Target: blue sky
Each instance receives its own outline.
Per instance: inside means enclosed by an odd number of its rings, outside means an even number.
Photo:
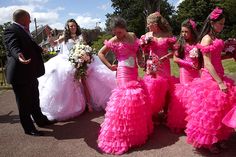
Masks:
[[[98,25],[103,28],[105,27],[106,14],[114,11],[111,5],[111,0],[0,0],[0,24],[7,22],[12,20],[12,13],[17,9],[21,8],[26,10],[30,12],[32,21],[31,26],[31,30],[35,29],[34,28],[34,24],[33,19],[36,18],[38,26],[47,24],[53,28],[63,29],[65,23],[67,19],[74,18],[79,24],[83,28],[87,28],[91,29]],[[181,0],[168,0],[170,4],[176,6]]]

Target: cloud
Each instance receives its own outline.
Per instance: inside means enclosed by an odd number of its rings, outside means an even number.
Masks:
[[[27,10],[31,15],[32,11],[33,13],[34,7],[29,5],[24,5],[18,6],[14,5],[12,6],[4,7],[0,7],[0,13],[1,17],[0,20],[0,24],[3,24],[7,22],[12,21],[12,15],[14,11],[18,9],[22,9]]]
[[[98,8],[105,11],[110,8],[111,4],[110,3],[106,3],[106,4],[101,5],[96,8]]]
[[[185,1],[183,0],[177,0],[179,1],[175,4],[175,8],[177,8],[181,2]]]
[[[96,24],[99,25],[99,22],[101,22],[101,19],[99,18],[93,18],[89,16],[77,16],[76,20],[78,24],[79,24],[81,28],[91,29],[95,28]]]
[[[59,19],[59,14],[55,12],[33,12],[31,15],[32,18],[36,18],[38,23],[44,24],[53,23]]]
[[[36,21],[38,26],[42,25],[46,25],[46,24],[59,27],[62,29],[63,29],[64,25],[59,22],[59,15],[58,11],[63,10],[65,9],[62,7],[58,7],[54,9],[49,11],[39,12],[36,6],[32,5],[13,5],[15,6],[1,7],[0,8],[0,14],[1,16],[0,21],[0,25],[10,21],[12,21],[12,15],[14,11],[18,9],[22,9],[26,10],[30,13],[31,17],[31,22],[30,28],[31,32],[35,27],[34,20],[36,17]],[[35,11],[36,9],[37,11]]]
[[[57,29],[64,30],[64,28],[65,24],[63,23],[57,22],[59,23],[53,23],[48,25],[53,29],[56,28]]]
[[[18,1],[24,4],[28,4],[35,5],[35,4],[40,5],[44,4],[48,2],[48,0],[20,0]]]

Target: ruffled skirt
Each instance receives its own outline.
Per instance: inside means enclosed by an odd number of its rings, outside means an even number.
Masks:
[[[226,126],[222,122],[222,120],[232,107],[235,103],[236,93],[235,87],[232,80],[226,77],[223,77],[223,82],[227,85],[228,89],[228,93],[225,93],[220,90],[218,85],[213,79],[206,69],[203,68],[201,78],[194,79],[194,80],[188,87],[189,92],[186,96],[186,105],[187,119],[186,117],[187,123],[186,129],[187,139],[188,143],[193,144],[194,147],[208,147],[215,143],[226,139],[231,135],[232,129]]]
[[[175,84],[174,88],[171,89],[171,99],[168,108],[167,122],[167,126],[172,129],[185,129],[187,123],[185,119],[187,114],[185,110],[186,110],[184,101],[186,97],[187,94],[188,96],[188,91],[186,90],[186,86],[188,85],[181,84],[177,83],[179,84]]]
[[[223,119],[222,122],[227,126],[232,128],[236,128],[236,103],[234,107],[234,108],[229,111]]]
[[[98,145],[100,149],[107,153],[112,154],[122,154],[126,152],[130,148],[135,146],[139,146],[145,143],[147,139],[149,134],[152,132],[153,128],[150,110],[147,105],[147,101],[148,99],[145,92],[142,88],[141,84],[137,81],[131,81],[122,87],[118,87],[112,91],[112,94],[106,108],[106,112],[104,121],[101,125],[100,133],[98,139]]]
[[[150,101],[150,106],[152,114],[153,115],[157,115],[163,108],[165,104],[166,96],[167,92],[169,88],[169,83],[168,79],[165,78],[160,76],[154,77],[153,77],[150,75],[145,75],[143,79],[144,85],[144,86],[146,89],[147,90]]]
[[[65,55],[59,54],[51,59],[45,63],[45,75],[44,75],[38,79],[39,81],[40,104],[43,113],[47,116],[49,120],[54,120],[63,121],[72,118],[81,114],[85,109],[85,100],[84,96],[83,87],[79,81],[74,79],[74,68]]]

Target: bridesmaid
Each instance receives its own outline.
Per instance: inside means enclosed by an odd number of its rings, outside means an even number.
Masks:
[[[146,63],[146,72],[144,78],[144,83],[147,89],[150,98],[151,104],[150,102],[153,117],[155,121],[158,115],[158,114],[163,108],[167,104],[168,104],[167,100],[169,100],[169,90],[171,86],[172,82],[171,75],[170,62],[169,57],[171,57],[173,53],[169,53],[169,49],[173,49],[173,46],[176,41],[176,39],[172,37],[171,28],[167,20],[162,16],[161,16],[159,12],[151,13],[147,18],[147,27],[149,31],[145,35],[141,35],[142,49],[144,53],[148,59]],[[155,68],[152,69],[152,72],[149,71],[149,65],[150,59],[152,63],[153,62],[158,62]]]
[[[172,131],[178,133],[183,132],[186,126],[186,122],[185,120],[186,116],[184,103],[182,102],[182,98],[185,97],[187,91],[185,90],[185,86],[189,83],[195,78],[199,77],[198,62],[201,55],[200,54],[197,48],[197,34],[196,25],[194,21],[190,19],[186,19],[181,25],[181,30],[180,37],[177,42],[176,46],[177,50],[174,55],[173,59],[179,66],[180,74],[179,79],[180,77],[180,83],[176,84],[175,83],[175,88],[172,90],[171,99],[168,110],[167,123],[168,127],[170,127]]]
[[[139,47],[139,41],[136,37],[134,33],[127,32],[126,24],[125,20],[119,17],[116,17],[111,20],[110,26],[115,36],[108,41],[103,42],[106,44],[102,47],[98,54],[103,63],[112,71],[117,71],[117,87],[113,90],[109,101],[107,104],[105,118],[102,124],[98,139],[98,147],[106,153],[113,154],[122,154],[128,151],[128,149],[132,147],[139,146],[145,143],[147,139],[153,128],[151,118],[150,110],[147,105],[148,101],[147,92],[146,94],[138,80],[138,67],[136,62],[136,58]],[[114,53],[118,61],[118,65],[114,65],[109,63],[105,57],[106,53],[111,50]]]
[[[225,148],[225,142],[229,137],[232,133],[233,129],[226,126],[222,123],[222,120],[236,102],[236,89],[233,81],[224,75],[224,69],[222,65],[221,59],[221,53],[224,47],[224,42],[216,36],[222,31],[225,21],[225,17],[223,13],[223,10],[217,7],[210,14],[206,20],[202,30],[200,34],[200,43],[198,46],[203,55],[204,66],[201,70],[201,77],[194,79],[188,87],[189,92],[186,106],[187,110],[187,127],[186,125],[187,142],[191,144],[196,148],[207,148],[210,152],[214,153],[218,153]]]

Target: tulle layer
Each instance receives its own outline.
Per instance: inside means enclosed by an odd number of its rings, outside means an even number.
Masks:
[[[105,109],[106,105],[109,100],[110,95],[111,97],[111,92],[116,86],[116,73],[107,68],[100,60],[97,56],[93,56],[94,59],[92,63],[88,65],[87,76],[86,81],[87,87],[89,91],[91,98],[92,103],[92,107],[96,110],[98,110]]]
[[[153,127],[150,110],[147,105],[147,97],[145,92],[142,88],[140,83],[136,81],[130,81],[127,85],[114,89],[111,96],[106,108],[105,120],[101,125],[100,133],[98,139],[98,145],[100,149],[107,153],[112,154],[122,154],[126,152],[130,147],[139,146],[145,143],[149,135],[152,131]]]
[[[188,92],[185,87],[187,85],[179,84],[175,84],[175,89],[171,88],[171,99],[168,107],[167,126],[173,129],[185,129],[187,122],[185,121],[186,115],[187,117],[184,100],[185,99],[185,95],[188,95]]]
[[[211,76],[207,71],[203,71],[201,78],[194,79],[194,80],[188,88],[189,91],[186,95],[186,109],[187,115],[186,119],[188,123],[186,127],[187,141],[192,144],[196,147],[207,147],[222,140],[226,139],[231,135],[232,129],[226,126],[222,123],[222,119],[226,114],[232,107],[235,102],[236,94],[235,87],[232,80],[226,77],[223,78],[224,84],[225,82],[228,88],[228,93],[222,92],[219,88],[218,84],[213,80]]]
[[[227,126],[232,128],[236,128],[236,103],[234,107],[234,108],[229,111],[223,119],[222,122]]]
[[[166,79],[160,76],[158,76],[155,78],[150,75],[146,75],[145,77],[144,75],[143,82],[149,96],[150,102],[150,106],[152,114],[153,115],[157,115],[163,108],[163,107],[165,104],[166,95],[169,87],[169,81]]]
[[[39,81],[40,104],[43,113],[47,116],[49,120],[66,120],[73,117],[77,116],[82,113],[85,109],[85,102],[83,88],[82,84],[76,80],[74,80],[74,69],[70,62],[62,55],[58,55],[45,63],[45,67],[46,71],[44,75],[38,79]]]

